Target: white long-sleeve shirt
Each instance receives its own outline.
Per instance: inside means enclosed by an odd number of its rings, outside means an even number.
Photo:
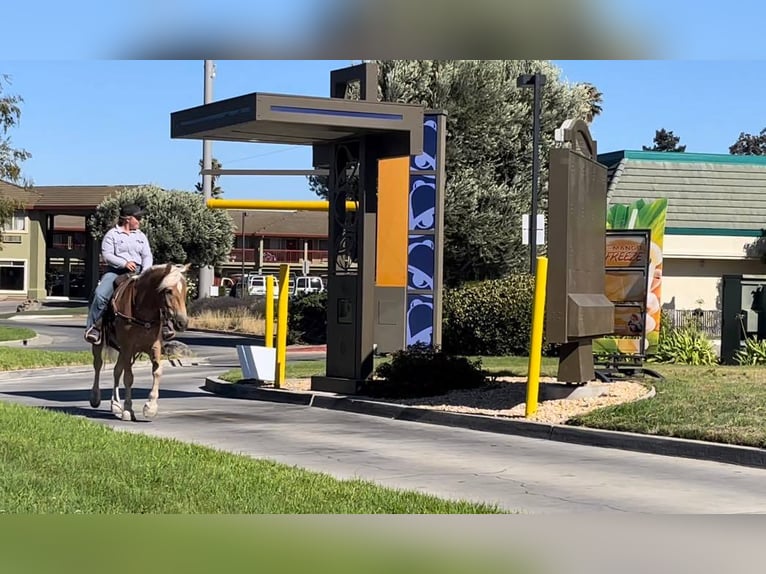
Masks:
[[[115,226],[106,233],[102,241],[101,250],[103,259],[109,266],[119,269],[124,268],[130,260],[141,266],[142,272],[148,270],[153,264],[153,257],[148,239],[142,231],[138,230],[126,232],[119,226]]]

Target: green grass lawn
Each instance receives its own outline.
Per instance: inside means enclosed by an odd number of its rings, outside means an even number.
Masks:
[[[600,409],[572,419],[570,424],[599,428],[710,441],[766,448],[766,368],[726,366],[696,367],[677,365],[656,365],[651,366],[667,378],[660,380],[649,378],[645,380],[656,388],[657,395],[652,399]]]
[[[90,351],[48,351],[41,349],[36,349],[0,346],[0,371],[7,371],[36,368],[79,365],[92,364],[92,355]]]
[[[416,493],[386,489],[361,480],[339,481],[328,476],[275,463],[227,453],[173,440],[117,431],[91,421],[42,409],[0,402],[0,509],[0,513],[330,513],[497,513],[496,507],[462,502],[452,502]]]
[[[471,360],[481,359],[483,368],[491,374],[499,376],[527,376],[528,357],[470,357]],[[323,375],[325,371],[325,359],[297,361],[288,361],[285,370],[286,378],[308,378],[314,375]],[[542,362],[541,371],[542,376],[555,376],[557,369],[557,359],[545,357]],[[225,372],[218,378],[235,383],[242,378],[242,370],[236,368]],[[389,360],[388,358],[378,357],[373,362],[375,367]]]
[[[26,339],[31,339],[36,336],[36,332],[30,328],[0,325],[0,341],[14,341]]]

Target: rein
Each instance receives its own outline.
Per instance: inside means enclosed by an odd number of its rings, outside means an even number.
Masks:
[[[114,312],[116,316],[126,321],[131,324],[142,326],[148,330],[154,325],[160,324],[163,320],[165,313],[165,307],[160,310],[160,319],[156,319],[151,321],[146,321],[129,316],[119,312],[115,310]]]
[[[168,310],[165,304],[159,310],[159,319],[148,321],[121,313],[113,304],[113,311],[116,317],[118,317],[131,324],[141,326],[148,330],[153,326],[161,324],[166,320]],[[135,300],[136,294],[134,289],[130,303],[131,310],[135,307]]]

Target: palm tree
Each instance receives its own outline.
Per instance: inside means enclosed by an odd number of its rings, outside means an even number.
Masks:
[[[223,191],[219,186],[217,186],[218,175],[213,175],[211,183],[211,198],[218,198],[222,195]],[[212,158],[211,163],[211,167],[216,170],[221,169],[222,165],[216,158]],[[201,194],[203,191],[203,185],[201,181],[194,185],[197,192]],[[203,167],[203,161],[202,158],[199,162],[200,169],[204,168]]]
[[[582,86],[586,89],[588,96],[589,110],[586,117],[586,122],[591,123],[596,116],[600,115],[602,111],[603,95],[595,86],[589,83],[583,83]]]

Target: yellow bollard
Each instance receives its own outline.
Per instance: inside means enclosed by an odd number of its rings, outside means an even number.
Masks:
[[[270,275],[266,277],[265,324],[265,347],[269,348],[273,348],[274,344],[274,277]]]
[[[541,364],[546,290],[548,257],[537,257],[537,263],[535,279],[535,287],[529,360],[525,416],[528,418],[536,413],[538,404],[539,381]]]
[[[286,357],[287,326],[288,302],[289,264],[281,264],[279,276],[279,292],[278,299],[276,359],[275,388],[280,388],[285,379]]]

